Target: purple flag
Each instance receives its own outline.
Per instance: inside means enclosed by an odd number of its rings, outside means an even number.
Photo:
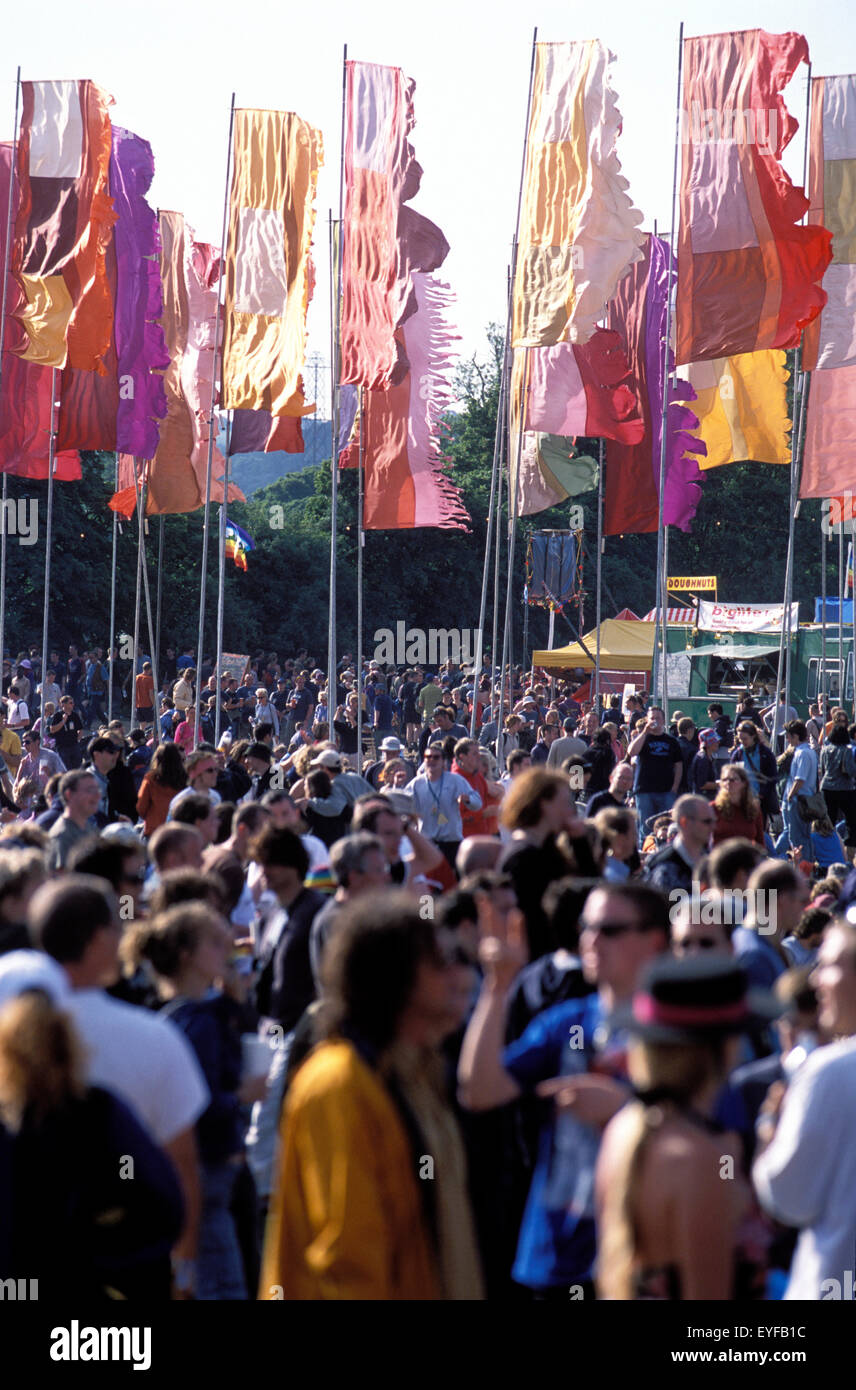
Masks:
[[[690,383],[673,377],[669,392],[664,511],[664,523],[688,532],[701,498],[700,484],[704,477],[694,455],[706,455],[706,445],[689,433],[699,424],[698,418],[683,402],[695,401],[696,393]],[[653,237],[651,248],[651,261],[648,285],[646,333],[646,375],[652,431],[652,458],[654,486],[659,496],[662,430],[662,406],[669,270],[669,246],[662,238]],[[677,264],[675,259],[672,269],[672,290],[674,294],[677,280]],[[674,371],[674,354],[669,347],[669,370]]]
[[[154,175],[154,160],[149,142],[114,125],[110,169],[110,191],[118,218],[114,230],[117,271],[115,330],[119,388],[116,447],[118,451],[146,459],[153,459],[159,441],[159,421],[167,416],[167,402],[161,374],[170,364],[162,324],[163,304],[160,270],[160,241],[157,216],[145,199]]]

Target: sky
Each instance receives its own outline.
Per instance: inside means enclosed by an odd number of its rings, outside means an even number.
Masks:
[[[16,66],[24,79],[92,78],[113,96],[112,120],[151,141],[157,170],[149,198],[154,206],[182,211],[200,239],[221,243],[231,94],[239,106],[293,110],[323,131],[326,164],[319,177],[315,244],[318,284],[310,311],[308,351],[329,359],[328,215],[338,213],[343,47],[351,59],[399,66],[416,82],[413,147],[425,174],[414,206],[441,226],[452,248],[440,273],[456,293],[453,319],[464,356],[486,352],[485,326],[504,319],[506,272],[514,230],[524,135],[533,28],[543,41],[600,38],[616,56],[612,78],[624,124],[617,151],[645,229],[668,230],[671,216],[679,23],[685,22],[685,36],[755,27],[806,34],[815,75],[856,71],[856,7],[851,0],[756,0],[752,3],[655,0],[654,5],[618,0],[603,8],[542,0],[537,4],[492,0],[434,0],[418,6],[395,0],[327,0],[320,5],[227,0],[148,0],[145,6],[93,0],[41,0],[36,24],[27,5],[16,5],[6,17],[0,72],[0,135],[13,135]],[[802,178],[806,69],[800,68],[785,97],[800,126],[784,162],[797,183]]]

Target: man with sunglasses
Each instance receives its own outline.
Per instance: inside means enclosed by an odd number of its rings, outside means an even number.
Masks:
[[[41,793],[52,775],[64,773],[68,770],[58,754],[49,749],[42,749],[40,734],[29,729],[21,736],[24,752],[19,764],[15,780],[15,792],[26,779],[36,783]]]
[[[702,796],[686,795],[679,798],[673,809],[672,816],[678,827],[678,833],[669,845],[652,856],[645,866],[645,878],[668,895],[677,888],[691,893],[693,867],[707,850],[715,820],[715,814],[710,803]]]
[[[463,838],[461,811],[462,804],[472,811],[482,810],[482,798],[463,776],[446,769],[443,751],[438,744],[429,744],[424,753],[424,771],[420,771],[408,787],[415,811],[419,818],[419,831],[427,839],[433,842],[453,867],[457,850]]]
[[[541,1126],[537,1160],[522,1221],[512,1277],[540,1300],[567,1302],[593,1296],[592,1271],[595,1256],[594,1173],[601,1131],[629,1094],[624,1088],[625,1062],[621,1036],[610,1029],[610,1016],[629,1003],[644,965],[669,947],[669,907],[664,894],[644,883],[605,883],[591,891],[580,914],[580,954],[584,976],[597,993],[563,1002],[536,1015],[517,1042],[505,1045],[510,986],[526,961],[525,929],[521,913],[493,914],[480,953],[484,974],[482,989],[463,1041],[458,1075],[460,1100],[469,1110],[482,1111],[508,1104],[526,1095],[557,1099],[557,1106]]]

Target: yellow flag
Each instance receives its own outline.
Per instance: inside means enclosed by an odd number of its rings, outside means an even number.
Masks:
[[[785,351],[766,350],[691,364],[685,372],[698,395],[691,407],[700,422],[695,434],[707,444],[707,455],[698,459],[700,468],[707,469],[747,460],[770,463],[789,464],[791,459],[790,440],[791,421],[787,415]]]
[[[301,377],[305,358],[307,309],[313,286],[311,251],[318,169],[323,165],[322,135],[293,113],[255,110],[235,111],[234,165],[230,205],[230,224],[226,269],[227,281],[223,363],[223,409],[265,410],[273,415],[301,416],[316,408],[305,403]]]

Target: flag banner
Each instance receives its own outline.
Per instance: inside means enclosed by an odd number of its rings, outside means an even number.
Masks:
[[[246,554],[255,549],[254,542],[247,532],[237,524],[226,519],[225,551],[226,557],[233,560],[236,566],[245,572],[247,571]]]
[[[161,425],[157,450],[146,471],[146,515],[157,515],[193,511],[205,504],[209,432],[214,364],[218,284],[221,271],[220,253],[208,244],[196,242],[181,213],[162,211],[159,216],[161,285],[163,297],[163,328],[169,364],[163,379],[168,411]],[[119,489],[109,506],[130,516],[135,507],[134,456],[119,453]],[[211,500],[222,503],[225,460],[214,444]],[[245,500],[239,488],[229,484],[229,500]]]
[[[604,533],[609,534],[650,532],[658,529],[666,323],[669,286],[669,247],[662,238],[646,235],[642,260],[633,265],[620,284],[609,309],[609,326],[621,336],[632,372],[638,409],[645,426],[641,442],[630,445],[608,439],[606,446]],[[699,420],[686,403],[695,400],[691,384],[675,377],[671,382],[667,424],[664,523],[688,531],[700,500],[702,476],[696,456],[705,454],[705,444],[691,435]]]
[[[262,411],[274,416],[300,416],[316,409],[305,401],[302,381],[306,344],[306,316],[315,281],[311,254],[318,172],[324,163],[322,134],[290,111],[236,110],[229,234],[226,267],[225,323],[223,349],[223,408]]]
[[[509,468],[516,490],[517,511],[519,516],[535,514],[597,487],[598,465],[593,458],[575,454],[575,438],[538,431],[524,430],[521,441],[519,435],[522,393],[531,399],[531,383],[528,379],[527,356],[530,361],[535,355],[532,349],[521,349],[513,353],[509,410]],[[522,414],[526,416],[529,412],[524,404]]]
[[[105,375],[68,366],[63,370],[58,440],[60,448],[119,450],[151,459],[157,448],[160,420],[167,414],[162,375],[169,363],[160,317],[163,310],[160,276],[157,216],[144,197],[155,174],[151,145],[130,132],[114,126],[110,166],[110,191],[117,218],[111,243],[107,249],[106,270],[115,312],[110,347],[104,359]]]
[[[615,149],[622,122],[609,76],[613,57],[600,41],[536,44],[531,106],[529,117],[513,302],[513,346],[545,347],[561,342],[584,343],[590,338],[619,280],[642,253],[641,214],[630,200]]]
[[[22,117],[18,147],[18,178],[21,191],[13,249],[13,267],[26,302],[17,313],[28,339],[22,355],[28,360],[59,368],[69,365],[103,372],[112,334],[113,308],[105,261],[115,216],[108,190],[112,131],[107,110],[113,99],[90,81],[22,82]]]
[[[699,420],[697,435],[706,445],[707,453],[699,462],[703,470],[746,460],[775,464],[789,464],[791,460],[790,439],[791,421],[788,415],[786,387],[789,374],[786,369],[786,354],[780,350],[767,350],[690,364],[679,370],[696,391],[693,409]]]
[[[580,435],[589,438],[613,438],[629,444],[641,442],[644,432],[644,424],[638,410],[629,365],[619,334],[599,327],[585,345],[564,343],[551,347],[531,349],[529,355],[529,387],[526,429],[564,436]]]
[[[823,225],[832,232],[832,260],[823,277],[822,286],[827,296],[826,304],[804,333],[802,359],[804,368],[809,370],[856,365],[856,74],[841,76],[813,78],[810,135],[809,184],[809,223]]]
[[[48,478],[49,447],[51,424],[51,395],[52,369],[24,360],[20,353],[28,340],[14,312],[24,300],[19,285],[10,270],[6,283],[7,311],[3,349],[2,394],[0,398],[0,471],[15,476],[37,479]],[[0,275],[6,262],[6,236],[13,151],[12,143],[0,143]],[[54,478],[63,481],[79,481],[82,475],[79,453],[60,451],[55,456]],[[12,217],[16,215],[19,196],[19,184],[15,178]]]
[[[530,537],[526,562],[526,602],[532,605],[559,608],[574,596],[579,543],[575,534],[553,534],[536,534]]]
[[[230,457],[241,454],[257,452],[270,452],[303,453],[304,447],[300,416],[273,416],[264,411],[235,410],[232,415],[232,422],[229,436],[228,453]]]
[[[729,604],[706,600],[699,600],[697,627],[705,631],[722,631],[729,630],[746,632],[777,633],[781,631],[786,609],[784,604]],[[793,632],[798,628],[799,603],[794,601],[791,605],[790,627]]]
[[[397,68],[362,63],[346,62],[344,177],[345,184],[340,335],[341,343],[341,381],[375,389],[402,382],[407,371],[407,361],[396,332],[416,310],[413,273],[437,271],[450,250],[440,228],[405,204],[418,193],[422,171],[407,140],[414,123],[413,104],[414,83]]]
[[[820,226],[797,226],[809,204],[802,189],[793,186],[780,161],[799,124],[788,112],[781,95],[801,62],[809,62],[808,42],[797,33],[773,34],[755,30],[684,39],[683,123],[676,329],[676,358],[682,364],[775,348],[797,347],[802,329],[816,317],[826,299],[820,283],[830,259],[830,233]]]
[[[856,365],[829,370],[813,371],[810,375],[802,469],[799,491],[800,498],[832,497],[847,491],[856,491]]]
[[[359,433],[358,416],[359,397],[358,388],[352,385],[344,385],[340,388],[339,407],[339,425],[338,454],[339,468],[358,467],[358,437]]]
[[[398,332],[409,369],[404,381],[387,389],[364,393],[364,530],[381,530],[429,527],[466,530],[470,519],[457,488],[447,474],[441,439],[442,419],[454,400],[451,376],[457,338],[448,325],[446,314],[452,297],[449,287],[428,275],[415,271],[412,280],[417,309]]]

